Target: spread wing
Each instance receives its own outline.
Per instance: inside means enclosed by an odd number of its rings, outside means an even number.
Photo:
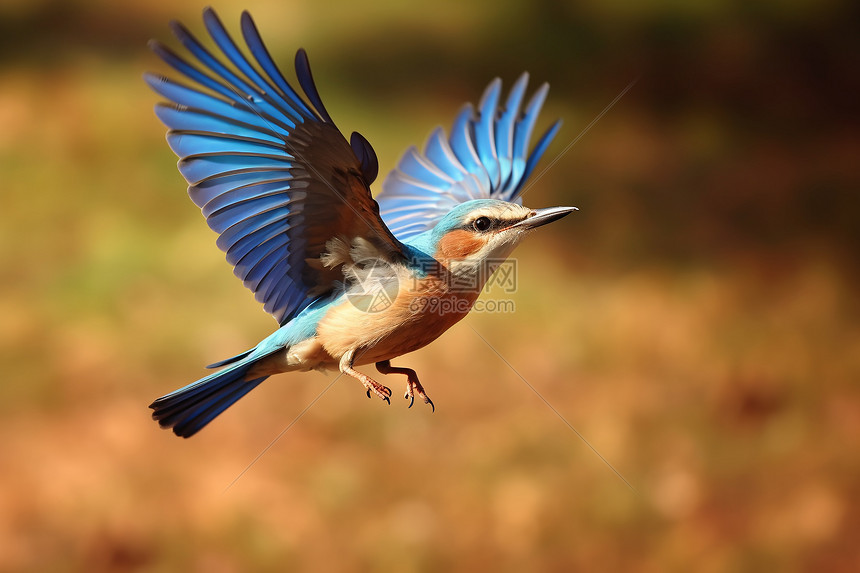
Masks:
[[[415,146],[407,150],[396,167],[385,179],[382,192],[377,196],[383,220],[399,240],[404,241],[431,228],[455,206],[471,199],[493,198],[522,204],[519,196],[527,179],[561,125],[557,120],[543,135],[529,154],[528,147],[534,126],[548,91],[548,84],[543,84],[533,95],[522,112],[521,108],[529,76],[525,72],[515,83],[504,105],[500,105],[501,81],[498,77],[487,86],[476,112],[471,104],[466,104],[456,118],[449,137],[441,127],[432,132],[422,154]]]
[[[316,90],[304,50],[296,54],[296,75],[309,103],[302,99],[278,70],[247,11],[241,15],[241,32],[254,61],[246,57],[231,38],[213,10],[203,11],[206,29],[232,68],[211,53],[181,24],[172,23],[173,32],[195,60],[185,59],[161,44],[153,41],[150,46],[165,62],[197,86],[193,88],[150,73],[145,77],[150,86],[173,104],[157,104],[156,113],[168,128],[167,141],[179,158],[178,168],[189,184],[189,196],[202,211],[210,227],[219,234],[217,243],[241,280],[281,325],[344,277],[341,270],[316,264],[331,237],[364,237],[393,259],[402,255],[401,246],[381,220],[377,203],[371,197],[369,186],[376,177],[378,166],[374,150],[360,134],[353,133],[349,144],[332,121]]]

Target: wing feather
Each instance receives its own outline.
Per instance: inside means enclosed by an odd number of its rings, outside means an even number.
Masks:
[[[178,166],[181,173],[190,184],[194,185],[209,178],[259,170],[263,171],[268,170],[279,171],[288,169],[294,165],[282,157],[277,157],[261,155],[240,155],[220,154],[216,155],[197,155],[190,159],[186,158],[179,161]]]
[[[245,11],[241,17],[241,27],[244,39],[256,61],[275,85],[290,101],[289,108],[299,113],[302,118],[316,119],[317,116],[286,80],[280,70],[274,62],[267,48],[263,42],[258,30],[249,12]]]
[[[405,241],[430,229],[455,206],[471,199],[492,198],[521,203],[519,196],[526,181],[560,127],[560,120],[553,124],[529,153],[528,146],[538,116],[548,91],[547,83],[538,88],[523,110],[522,105],[528,82],[528,74],[524,73],[516,80],[502,107],[501,102],[501,80],[495,78],[485,89],[476,113],[471,104],[466,104],[457,115],[448,137],[442,128],[435,129],[426,142],[423,154],[413,147],[407,150],[395,169],[388,174],[383,184],[383,190],[377,197],[383,219],[398,239]]]
[[[178,168],[189,184],[188,194],[204,215],[209,226],[219,234],[216,242],[234,268],[234,273],[282,325],[317,297],[333,289],[343,275],[341,268],[326,268],[306,262],[320,257],[331,237],[364,237],[393,260],[403,256],[401,244],[380,219],[378,204],[372,199],[368,186],[376,174],[376,155],[367,140],[354,133],[352,147],[335,126],[315,86],[306,54],[301,49],[296,57],[296,76],[309,104],[290,86],[268,52],[250,15],[246,11],[241,18],[241,34],[252,57],[246,57],[212,9],[204,10],[204,24],[219,53],[233,68],[208,49],[182,24],[172,23],[173,33],[190,55],[189,60],[157,42],[150,44],[155,53],[195,86],[190,87],[158,75],[147,74],[146,79],[152,89],[172,103],[156,105],[156,114],[168,128],[167,142],[180,159]]]
[[[497,77],[486,88],[479,105],[480,112],[477,121],[473,121],[474,143],[481,162],[487,172],[491,187],[495,189],[499,187],[500,169],[496,146],[494,131],[495,131],[496,115],[501,88],[501,80]]]

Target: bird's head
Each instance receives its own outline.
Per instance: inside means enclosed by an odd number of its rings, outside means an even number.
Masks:
[[[456,261],[457,267],[478,265],[488,260],[505,260],[523,237],[535,228],[559,219],[576,210],[576,207],[556,207],[534,210],[517,204],[499,200],[487,199],[480,199],[462,203],[450,211],[432,230],[431,240],[435,248],[435,259],[442,261]]]

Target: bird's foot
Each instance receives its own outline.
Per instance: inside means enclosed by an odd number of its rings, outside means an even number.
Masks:
[[[340,363],[340,368],[341,372],[358,380],[362,383],[366,390],[369,399],[372,392],[390,405],[390,396],[393,394],[389,388],[377,382],[370,377],[354,369],[352,365],[354,355],[354,351],[350,351],[343,356]]]
[[[404,398],[410,400],[409,408],[413,407],[415,395],[416,395],[423,399],[424,403],[430,405],[432,412],[435,412],[435,406],[432,401],[425,392],[417,377],[409,377],[406,384],[406,389]]]
[[[361,380],[366,389],[367,398],[371,398],[371,392],[386,402],[390,404],[390,396],[392,395],[392,391],[387,387],[377,382],[369,377],[365,377]]]
[[[424,400],[424,404],[429,404],[435,413],[435,406],[425,392],[414,370],[407,368],[391,366],[388,360],[375,363],[378,371],[384,374],[388,374],[393,373],[407,375],[406,391],[404,397],[410,401],[409,408],[413,407],[415,395]]]

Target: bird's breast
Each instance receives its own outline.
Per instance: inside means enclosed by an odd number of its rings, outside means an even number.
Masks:
[[[389,359],[418,349],[430,343],[464,317],[472,308],[479,292],[454,289],[445,280],[433,275],[421,278],[401,273],[396,290],[365,293],[363,297],[347,293],[340,302],[332,307],[320,321],[317,328],[317,339],[329,354],[336,359],[351,350],[356,349],[356,364],[367,364]]]

